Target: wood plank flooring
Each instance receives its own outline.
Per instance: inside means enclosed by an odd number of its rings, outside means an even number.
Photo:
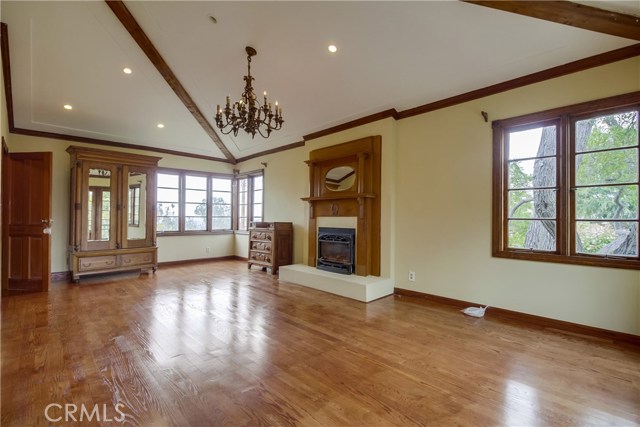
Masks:
[[[469,318],[451,307],[408,297],[392,296],[367,304],[291,284],[280,283],[268,273],[247,270],[245,263],[236,260],[160,268],[154,276],[132,275],[84,280],[82,284],[54,284],[51,292],[2,298],[1,426],[490,426],[630,426],[640,424],[640,348],[605,342],[498,320]]]

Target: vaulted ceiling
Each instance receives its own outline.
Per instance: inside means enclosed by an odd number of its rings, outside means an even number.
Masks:
[[[459,1],[368,2],[282,2],[132,1],[108,3],[100,1],[1,1],[0,18],[8,32],[13,128],[19,132],[67,137],[235,162],[240,159],[302,142],[310,134],[386,110],[403,111],[606,52],[638,44],[639,36],[633,37],[634,17],[640,16],[640,1],[579,2],[615,12],[603,20],[625,18],[631,27],[631,36],[605,34],[585,21],[594,31]],[[268,138],[222,135],[213,122],[217,104],[240,98],[246,67],[245,46],[253,46],[258,53],[251,63],[257,94],[265,91],[284,108],[285,127]],[[335,54],[326,49],[331,43],[339,48]],[[571,21],[571,16],[560,16],[560,22]],[[122,73],[125,67],[132,69],[132,74]]]

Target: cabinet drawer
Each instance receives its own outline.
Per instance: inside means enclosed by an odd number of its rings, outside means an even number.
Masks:
[[[272,240],[273,232],[269,231],[257,231],[253,230],[255,231],[251,231],[250,238],[250,240],[266,240],[270,241]]]
[[[254,250],[267,252],[271,252],[271,242],[252,241],[251,244],[251,250]]]
[[[270,254],[260,252],[250,251],[249,258],[250,261],[257,261],[261,262],[270,263],[272,259]]]
[[[153,253],[136,253],[132,254],[120,255],[120,265],[124,267],[130,266],[143,265],[149,264],[153,263]]]
[[[82,257],[78,258],[78,271],[90,271],[95,270],[110,269],[116,266],[116,256],[101,256],[99,257]]]

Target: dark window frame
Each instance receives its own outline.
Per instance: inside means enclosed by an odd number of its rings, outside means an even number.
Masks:
[[[492,256],[502,258],[594,266],[633,269],[640,269],[640,249],[638,256],[632,257],[594,255],[576,252],[575,225],[575,172],[575,138],[573,127],[578,120],[626,111],[636,110],[640,116],[640,91],[626,94],[497,121],[493,121],[493,179],[492,192],[493,196],[492,229]],[[557,175],[556,250],[551,252],[511,248],[507,247],[508,227],[508,157],[506,147],[508,132],[541,126],[552,122],[557,123],[556,171]],[[631,221],[639,222],[637,218]]]

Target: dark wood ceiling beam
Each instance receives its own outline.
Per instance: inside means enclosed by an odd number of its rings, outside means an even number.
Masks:
[[[214,129],[183,86],[140,26],[125,5],[122,0],[105,0],[105,2],[159,72],[181,101],[229,161],[234,164],[237,161],[218,136]]]
[[[640,41],[640,17],[601,9],[568,1],[536,1],[522,0],[518,1],[484,0],[460,0],[465,2],[527,16],[615,36]]]

